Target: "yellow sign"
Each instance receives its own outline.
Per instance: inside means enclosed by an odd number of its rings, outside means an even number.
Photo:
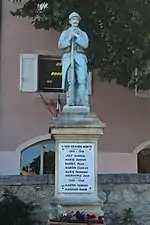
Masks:
[[[53,83],[53,81],[51,80],[47,80],[46,83]]]
[[[56,65],[56,66],[60,66],[61,68],[62,64],[61,62],[57,62]]]
[[[51,76],[61,76],[63,74],[60,72],[51,72]]]

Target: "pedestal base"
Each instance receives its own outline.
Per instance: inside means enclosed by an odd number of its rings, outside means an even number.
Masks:
[[[90,195],[84,194],[73,194],[75,195],[63,194],[65,195],[61,195],[55,196],[51,203],[52,204],[56,205],[59,204],[65,206],[75,206],[73,205],[80,206],[100,206],[102,203],[96,194],[88,194]]]

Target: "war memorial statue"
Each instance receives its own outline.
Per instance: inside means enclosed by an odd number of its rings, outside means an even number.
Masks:
[[[59,49],[62,51],[62,87],[66,92],[68,94],[67,103],[63,108],[62,112],[58,118],[50,123],[51,134],[55,141],[56,160],[57,164],[55,168],[55,192],[53,200],[51,201],[52,205],[61,205],[63,208],[63,213],[69,206],[72,211],[83,211],[88,213],[92,211],[96,215],[101,215],[101,208],[102,202],[99,198],[98,193],[97,161],[98,155],[99,139],[103,134],[103,130],[105,126],[99,119],[96,114],[90,112],[90,108],[88,100],[89,88],[88,80],[87,59],[85,51],[89,44],[89,39],[86,33],[79,28],[78,26],[81,19],[79,15],[75,11],[69,15],[69,22],[71,26],[61,34],[58,44]],[[70,164],[71,161],[75,166],[73,173],[69,166],[65,166]],[[79,166],[79,162],[82,162],[82,166]]]
[[[88,75],[87,62],[87,58],[85,54],[85,49],[88,48],[89,43],[89,39],[86,33],[79,28],[78,26],[81,19],[80,15],[78,13],[74,12],[69,15],[69,19],[70,27],[66,30],[64,30],[60,36],[58,43],[58,48],[61,50],[62,54],[62,89],[66,91],[67,95],[67,106],[89,106],[88,97]]]

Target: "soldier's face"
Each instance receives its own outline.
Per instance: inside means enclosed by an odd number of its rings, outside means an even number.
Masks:
[[[78,17],[72,17],[69,22],[71,25],[71,26],[76,27],[78,27],[80,21]]]

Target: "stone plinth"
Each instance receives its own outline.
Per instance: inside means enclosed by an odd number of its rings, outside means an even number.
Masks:
[[[103,134],[103,130],[105,126],[99,119],[95,114],[89,113],[62,113],[61,116],[54,121],[50,124],[51,132],[53,136],[56,141],[56,150],[55,173],[55,194],[52,204],[60,204],[66,206],[99,206],[101,203],[97,195],[97,159],[98,143],[99,139]]]
[[[63,107],[63,113],[77,113],[75,114],[79,113],[83,114],[84,113],[90,113],[90,107],[88,106],[67,106],[67,105]]]

